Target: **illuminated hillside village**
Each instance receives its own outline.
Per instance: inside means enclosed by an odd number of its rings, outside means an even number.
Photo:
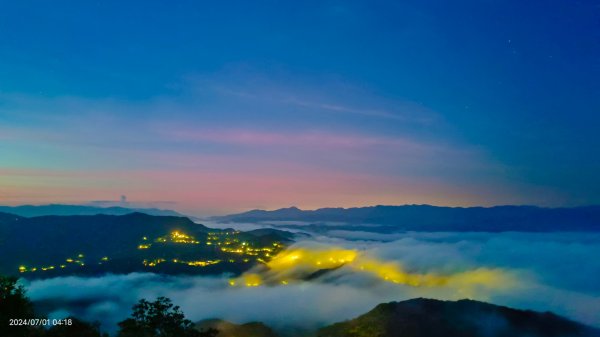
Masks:
[[[511,288],[517,281],[510,275],[501,270],[482,268],[459,270],[449,273],[420,272],[407,270],[400,264],[381,260],[373,256],[364,255],[359,250],[328,246],[288,246],[272,237],[259,239],[246,233],[234,230],[212,231],[192,235],[181,230],[172,230],[166,235],[156,237],[144,236],[121,251],[117,250],[114,257],[97,252],[88,256],[83,252],[78,252],[54,264],[34,265],[18,265],[18,272],[24,276],[31,275],[31,278],[61,275],[129,272],[133,270],[171,274],[183,273],[192,274],[230,274],[229,285],[233,287],[242,286],[248,287],[286,285],[311,279],[329,271],[333,271],[343,267],[346,272],[360,273],[386,282],[417,287],[436,287],[455,284],[467,289],[480,287]]]
[[[141,237],[136,247],[139,252],[139,257],[145,257],[138,262],[149,271],[162,264],[183,265],[191,267],[205,267],[225,263],[235,264],[244,263],[266,263],[284,248],[283,242],[273,242],[265,246],[261,246],[254,242],[240,240],[240,231],[208,232],[204,241],[178,230],[174,230],[167,235],[155,238],[150,238],[146,236]],[[85,252],[78,252],[55,264],[43,265],[21,265],[17,268],[19,273],[38,273],[63,269],[66,273],[91,266],[102,266],[111,262],[111,257],[105,256],[94,259],[86,258]],[[194,258],[185,258],[169,257],[180,255],[194,256]],[[185,247],[187,254],[179,254]],[[207,252],[206,247],[215,247],[211,250]],[[216,258],[201,258],[208,255]]]

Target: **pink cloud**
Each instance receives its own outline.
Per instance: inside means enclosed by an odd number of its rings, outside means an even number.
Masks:
[[[265,162],[276,165],[280,162],[291,162],[299,164],[317,166],[327,169],[342,169],[346,171],[366,171],[408,176],[417,173],[422,174],[436,172],[440,174],[449,174],[453,170],[475,175],[484,172],[488,174],[498,174],[499,164],[491,159],[480,149],[476,147],[459,146],[450,142],[446,143],[433,142],[410,137],[373,135],[347,132],[327,132],[322,130],[294,131],[287,132],[237,128],[199,128],[170,126],[160,129],[159,134],[164,141],[198,146],[227,145],[227,148],[220,148],[221,154],[230,155],[229,150],[235,149],[234,155],[245,157],[246,164],[253,166]],[[188,162],[195,159],[183,158],[181,162]]]
[[[288,132],[275,132],[250,129],[190,129],[183,128],[179,129],[162,130],[161,134],[168,140],[187,142],[206,142],[239,145],[244,146],[262,146],[279,147],[283,146],[304,147],[311,147],[331,149],[344,149],[375,147],[399,147],[415,151],[431,150],[433,146],[417,142],[407,138],[393,137],[383,137],[346,133],[337,133],[320,131]]]

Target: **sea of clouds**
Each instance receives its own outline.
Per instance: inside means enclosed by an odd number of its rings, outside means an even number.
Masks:
[[[305,248],[331,246],[357,250],[361,256],[397,265],[412,273],[451,275],[484,269],[494,271],[503,276],[500,280],[484,280],[480,283],[454,282],[438,286],[426,286],[416,287],[404,284],[394,284],[350,268],[343,267],[320,279],[309,281],[299,281],[288,284],[254,287],[233,287],[229,285],[230,276],[168,276],[144,273],[86,278],[68,277],[32,281],[26,284],[30,298],[53,318],[72,314],[90,321],[100,321],[104,331],[114,331],[118,322],[129,316],[132,305],[142,298],[153,299],[159,296],[167,296],[180,306],[188,318],[194,321],[210,318],[220,318],[237,322],[262,321],[276,328],[293,327],[312,328],[352,318],[368,311],[379,303],[421,297],[455,300],[469,298],[517,308],[550,311],[584,323],[600,327],[600,237],[600,233],[407,233],[388,235],[364,232],[336,231],[327,236],[321,236],[297,243],[292,248]]]

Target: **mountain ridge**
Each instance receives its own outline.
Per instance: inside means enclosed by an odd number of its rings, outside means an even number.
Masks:
[[[0,205],[0,212],[8,213],[18,215],[24,217],[33,217],[51,215],[60,215],[64,216],[79,215],[95,215],[99,214],[112,215],[123,215],[136,212],[159,216],[186,216],[173,210],[153,208],[134,208],[118,206],[103,207],[83,205],[55,204],[49,204],[47,205],[26,205],[12,206]]]
[[[223,216],[212,217],[211,220],[221,222],[266,222],[293,221],[315,223],[321,223],[326,226],[328,222],[351,224],[374,224],[394,228],[400,231],[487,231],[491,232],[512,231],[532,231],[536,232],[553,231],[600,231],[600,206],[561,207],[557,208],[530,206],[516,206],[510,205],[486,207],[450,207],[426,205],[408,205],[392,206],[378,205],[376,206],[345,208],[324,208],[313,210],[302,210],[295,207],[284,208],[272,211],[256,210]]]
[[[516,309],[484,302],[466,299],[455,301],[445,301],[422,298],[417,298],[404,301],[381,303],[368,312],[353,319],[333,324],[317,331],[317,337],[435,337],[439,336],[452,337],[507,337],[511,336],[544,337],[600,337],[600,330],[570,320],[549,312],[540,312]]]
[[[50,215],[29,218],[0,212],[0,253],[11,258],[0,259],[0,274],[37,278],[70,275],[95,275],[107,273],[124,273],[143,271],[171,274],[218,274],[226,271],[236,274],[251,267],[268,253],[275,253],[285,243],[293,241],[290,234],[278,230],[247,232],[231,230],[211,229],[186,217],[168,216],[157,216],[136,212],[123,215],[74,215],[70,216]],[[249,248],[262,250],[248,252]]]
[[[352,319],[327,325],[316,330],[309,329],[302,332],[290,326],[280,326],[276,330],[261,322],[253,322],[237,324],[221,319],[206,319],[195,323],[195,328],[202,331],[211,328],[219,330],[217,337],[275,337],[279,336],[292,337],[443,337],[600,337],[600,329],[588,326],[549,312],[517,309],[485,302],[466,299],[452,301],[423,298],[415,298],[402,301],[380,303],[367,312]]]

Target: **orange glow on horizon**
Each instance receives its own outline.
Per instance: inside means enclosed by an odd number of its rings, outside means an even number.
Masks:
[[[239,172],[235,169],[228,171],[179,170],[173,171],[152,170],[94,171],[9,170],[2,179],[12,182],[5,185],[4,193],[0,198],[0,202],[7,205],[60,203],[69,204],[84,204],[92,200],[109,200],[125,193],[133,204],[151,205],[158,200],[167,200],[172,203],[158,208],[172,208],[185,214],[196,215],[210,215],[227,214],[255,209],[277,209],[294,205],[304,209],[315,209],[323,207],[357,207],[381,204],[391,205],[410,204],[429,204],[451,206],[487,205],[516,202],[507,196],[481,203],[481,191],[467,192],[464,186],[456,186],[438,181],[417,182],[409,178],[394,178],[362,174],[353,174],[336,171],[319,170],[307,167],[291,167],[273,164],[274,169],[281,166],[280,170],[267,169]],[[280,172],[296,172],[292,175],[285,175]],[[119,186],[118,191],[111,186]]]

